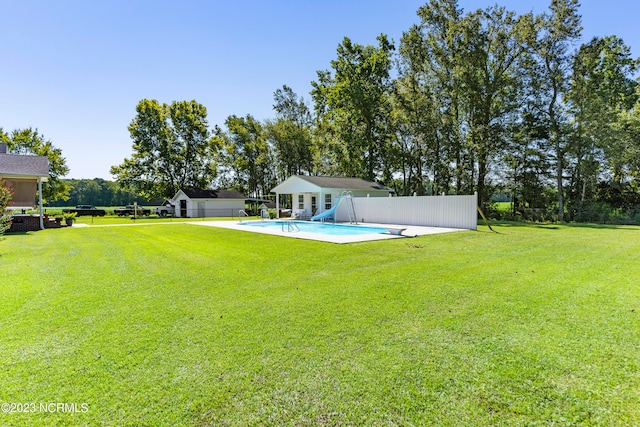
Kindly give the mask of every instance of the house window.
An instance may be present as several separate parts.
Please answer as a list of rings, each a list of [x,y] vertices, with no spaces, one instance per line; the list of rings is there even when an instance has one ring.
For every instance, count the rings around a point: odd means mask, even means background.
[[[331,209],[332,205],[332,195],[330,194],[325,194],[325,210],[327,210]]]
[[[304,195],[300,194],[299,196],[298,194],[298,209],[304,209]]]
[[[317,200],[316,196],[312,196],[311,199],[311,206],[312,214],[315,214],[317,210]]]

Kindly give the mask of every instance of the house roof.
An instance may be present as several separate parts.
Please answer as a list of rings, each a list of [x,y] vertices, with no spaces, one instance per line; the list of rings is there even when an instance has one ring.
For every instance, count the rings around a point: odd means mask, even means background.
[[[216,190],[208,189],[210,190],[188,189],[182,189],[181,191],[188,197],[191,199],[242,199],[242,200],[246,199],[245,195],[235,190]]]
[[[278,192],[285,189],[295,182],[299,184],[301,180],[306,182],[318,188],[350,190],[376,191],[393,192],[393,190],[381,184],[359,178],[345,177],[315,176],[293,175],[285,181],[274,188],[271,192]]]
[[[383,185],[359,178],[341,177],[317,176],[309,176],[297,175],[297,177],[314,184],[320,187],[327,188],[358,190],[375,190],[394,191]]]
[[[49,175],[49,164],[47,156],[20,155],[0,153],[0,176],[11,177],[23,177],[27,178],[48,177]]]

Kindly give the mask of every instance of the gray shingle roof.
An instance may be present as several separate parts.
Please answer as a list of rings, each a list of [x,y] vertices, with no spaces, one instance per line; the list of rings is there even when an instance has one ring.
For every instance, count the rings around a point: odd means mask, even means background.
[[[18,155],[12,154],[0,154],[0,175],[9,175],[31,177],[44,177],[49,175],[49,164],[47,156]]]
[[[235,190],[209,190],[187,189],[182,189],[182,192],[190,198],[193,199],[217,199],[215,198],[224,199],[246,199],[245,195]]]
[[[345,189],[354,190],[378,190],[393,191],[393,190],[381,184],[359,178],[349,178],[322,176],[311,176],[297,175],[297,177],[320,187],[325,188]]]

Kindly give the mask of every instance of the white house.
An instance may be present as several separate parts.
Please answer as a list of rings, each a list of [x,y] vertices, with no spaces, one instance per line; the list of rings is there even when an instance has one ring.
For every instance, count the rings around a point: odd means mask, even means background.
[[[307,218],[331,209],[339,197],[346,191],[352,193],[353,197],[387,197],[394,191],[386,186],[359,178],[348,178],[321,176],[312,176],[294,175],[272,189],[271,193],[276,193],[276,210],[280,215],[279,198],[280,194],[290,194],[292,198],[292,210],[298,217]]]
[[[204,190],[180,189],[170,201],[175,210],[174,216],[183,218],[204,217],[233,217],[238,215],[240,210],[245,209],[245,195],[235,190]]]

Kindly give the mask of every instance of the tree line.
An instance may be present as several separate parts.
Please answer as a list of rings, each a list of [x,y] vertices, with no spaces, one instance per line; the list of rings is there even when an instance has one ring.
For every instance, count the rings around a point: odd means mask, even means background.
[[[385,183],[400,195],[477,193],[482,207],[489,210],[497,193],[510,198],[515,216],[538,210],[559,220],[595,220],[592,216],[605,210],[632,210],[640,201],[637,175],[640,171],[640,89],[635,78],[639,64],[623,41],[615,35],[598,37],[578,46],[582,29],[578,0],[552,0],[544,14],[518,14],[498,5],[465,13],[455,0],[431,0],[417,11],[418,22],[405,31],[397,44],[381,33],[375,45],[359,45],[345,36],[327,70],[318,71],[308,102],[286,85],[274,92],[274,118],[260,122],[251,115],[227,117],[223,126],[209,126],[205,107],[195,101],[173,101],[170,105],[142,99],[129,129],[133,142],[133,154],[110,170],[122,187],[148,198],[169,197],[180,187],[230,187],[251,195],[266,195],[276,184],[292,174],[337,175],[360,177]]]
[[[68,192],[65,198],[46,204],[51,207],[58,207],[83,205],[106,206],[122,206],[135,203],[143,205],[150,202],[132,192],[124,190],[117,182],[98,178],[92,179],[62,179],[64,185],[68,188]]]

